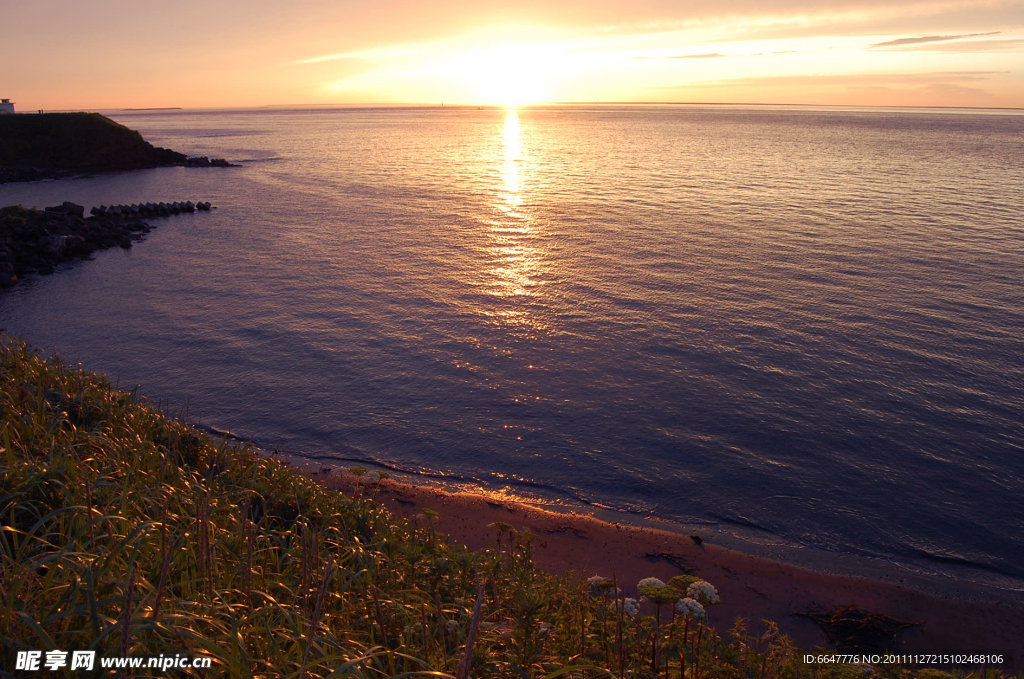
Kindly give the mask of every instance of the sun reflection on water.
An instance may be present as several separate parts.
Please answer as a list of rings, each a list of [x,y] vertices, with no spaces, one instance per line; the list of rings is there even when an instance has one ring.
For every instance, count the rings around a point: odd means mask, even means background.
[[[509,300],[540,297],[544,264],[543,252],[538,245],[541,236],[529,213],[525,199],[528,189],[524,181],[524,167],[526,160],[518,111],[511,107],[506,113],[502,130],[501,159],[502,176],[496,203],[497,215],[490,223],[491,284],[488,289],[491,295]],[[536,325],[525,308],[506,306],[495,312],[507,322],[521,324]]]
[[[522,196],[520,192],[519,164],[521,160],[522,149],[520,141],[520,127],[517,109],[511,108],[507,112],[503,129],[503,148],[504,154],[502,195],[504,201],[497,206],[509,216],[518,217],[522,216],[518,211],[522,204]]]

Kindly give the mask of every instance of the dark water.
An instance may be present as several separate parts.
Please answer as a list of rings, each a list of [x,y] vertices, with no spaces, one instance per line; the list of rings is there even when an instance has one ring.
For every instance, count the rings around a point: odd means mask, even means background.
[[[245,162],[234,170],[169,169],[0,188],[0,203],[48,204],[68,198],[87,205],[185,199],[214,201],[216,212],[166,219],[145,243],[28,283],[0,297],[0,326],[177,407],[188,400],[192,417],[275,448],[317,457],[363,459],[507,489],[711,525],[745,536],[897,560],[1020,589],[1024,580],[1024,291],[1024,116],[999,112],[790,110],[682,107],[605,107],[518,111],[426,109],[169,112],[114,116],[159,145]]]

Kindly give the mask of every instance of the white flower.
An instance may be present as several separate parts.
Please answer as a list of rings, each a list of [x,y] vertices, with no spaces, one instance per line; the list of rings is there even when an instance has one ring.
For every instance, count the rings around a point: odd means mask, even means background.
[[[639,612],[639,606],[637,600],[632,598],[627,598],[623,600],[622,607],[624,612],[631,617],[636,617]]]
[[[664,582],[656,578],[652,577],[642,579],[636,587],[641,588],[647,586],[662,587],[666,586]]]
[[[687,590],[687,596],[706,606],[712,605],[720,603],[720,598],[715,587],[705,581],[699,581],[690,585]]]
[[[592,587],[595,587],[603,583],[608,579],[603,576],[598,575],[594,575],[587,579],[588,584]]]
[[[458,627],[458,622],[455,620],[448,620],[446,624],[447,631],[451,632],[455,631]]]
[[[696,619],[702,619],[706,617],[706,613],[704,607],[697,601],[688,597],[678,601],[676,605],[676,612],[681,615]]]

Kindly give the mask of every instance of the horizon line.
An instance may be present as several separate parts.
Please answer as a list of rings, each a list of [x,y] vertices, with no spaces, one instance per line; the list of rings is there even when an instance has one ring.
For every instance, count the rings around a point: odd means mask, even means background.
[[[177,106],[147,107],[88,107],[18,111],[17,114],[37,114],[37,110],[49,113],[90,112],[142,112],[204,110],[218,110],[262,108],[325,108],[329,107],[368,108],[453,108],[524,109],[551,106],[578,106],[587,105],[608,106],[612,105],[647,106],[653,105],[664,106],[786,106],[820,108],[912,109],[996,110],[1015,111],[1024,111],[1024,106],[997,106],[915,105],[823,104],[779,102],[654,101],[553,101],[518,104],[513,106],[497,103],[470,103],[416,102],[394,103],[385,102],[333,103],[303,103],[181,107]]]

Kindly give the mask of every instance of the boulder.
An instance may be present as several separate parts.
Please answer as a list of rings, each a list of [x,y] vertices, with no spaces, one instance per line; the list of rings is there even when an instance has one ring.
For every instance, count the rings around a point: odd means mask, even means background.
[[[84,217],[85,210],[84,206],[75,204],[69,201],[66,201],[59,206],[49,207],[45,208],[46,212],[60,213],[80,217]]]

